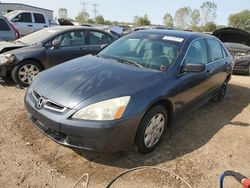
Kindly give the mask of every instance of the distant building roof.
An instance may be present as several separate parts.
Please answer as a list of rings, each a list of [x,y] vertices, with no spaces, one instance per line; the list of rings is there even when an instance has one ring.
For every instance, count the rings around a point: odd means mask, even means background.
[[[32,8],[41,9],[42,10],[49,11],[53,12],[53,10],[51,10],[43,8],[38,7],[25,4],[19,3],[1,3],[0,1],[0,4],[5,5],[13,5],[22,6],[26,6]]]

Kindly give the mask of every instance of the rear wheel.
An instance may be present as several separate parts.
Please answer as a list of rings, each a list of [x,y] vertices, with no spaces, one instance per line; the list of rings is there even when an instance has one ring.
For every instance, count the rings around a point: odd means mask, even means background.
[[[228,85],[228,81],[224,81],[223,85],[221,86],[220,90],[214,98],[215,103],[216,102],[219,102],[223,100],[225,97]]]
[[[23,87],[27,87],[32,83],[32,79],[40,72],[43,70],[42,66],[37,62],[36,61],[28,60],[22,62],[16,66],[14,68],[12,71],[12,78],[19,86]]]
[[[144,117],[137,131],[136,141],[136,145],[139,152],[143,154],[149,153],[149,152],[153,151],[160,142],[162,139],[166,129],[168,120],[168,115],[167,111],[164,106],[158,105],[148,111]]]

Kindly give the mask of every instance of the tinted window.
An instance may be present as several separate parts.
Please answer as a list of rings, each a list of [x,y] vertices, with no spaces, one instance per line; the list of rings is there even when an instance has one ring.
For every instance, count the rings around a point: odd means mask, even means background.
[[[186,61],[190,63],[199,63],[206,64],[208,62],[207,53],[206,45],[205,40],[201,39],[203,40],[198,40],[192,43],[188,50],[185,60]]]
[[[36,23],[45,23],[45,19],[43,15],[42,14],[34,13],[35,24]]]
[[[0,31],[10,31],[10,28],[4,19],[0,19]]]
[[[108,35],[104,33],[94,31],[90,31],[89,34],[89,45],[97,45],[108,44],[112,42],[112,38]]]
[[[53,40],[58,40],[60,45],[60,46],[64,47],[62,46],[71,46],[86,45],[86,32],[84,31],[76,31],[72,32],[68,32],[58,36]]]
[[[26,23],[30,22],[28,23],[32,22],[32,20],[31,13],[22,13],[18,15],[18,17],[17,15],[15,19],[18,19],[18,22],[28,22]]]
[[[207,42],[208,40],[208,45],[210,50],[211,56],[210,62],[211,62],[222,59],[223,57],[221,45],[217,40],[213,39],[208,39]]]

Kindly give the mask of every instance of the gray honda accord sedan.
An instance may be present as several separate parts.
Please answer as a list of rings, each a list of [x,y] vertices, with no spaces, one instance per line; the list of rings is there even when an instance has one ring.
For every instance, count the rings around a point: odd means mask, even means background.
[[[176,112],[185,115],[186,110],[195,107],[194,103],[203,103],[211,99],[219,102],[224,98],[233,68],[233,58],[220,41],[216,37],[196,33],[165,30],[149,30],[135,32],[121,38],[108,46],[96,55],[90,55],[75,59],[42,72],[34,79],[25,96],[25,104],[32,123],[47,136],[58,143],[70,147],[91,150],[111,152],[136,148],[141,153],[149,153],[159,144],[168,128],[170,120]]]

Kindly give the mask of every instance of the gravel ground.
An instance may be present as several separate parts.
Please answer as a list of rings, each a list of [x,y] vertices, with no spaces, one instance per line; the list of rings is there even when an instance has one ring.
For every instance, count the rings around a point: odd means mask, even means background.
[[[28,119],[23,103],[23,99],[25,91],[17,88],[10,82],[0,81],[0,187],[72,187],[79,177],[86,173],[90,175],[90,182],[89,187],[103,187],[117,174],[127,169],[144,165],[155,165],[163,167],[176,173],[187,180],[194,187],[219,187],[219,175],[224,171],[230,169],[239,171],[250,177],[250,115],[250,77],[244,76],[234,76],[230,83],[227,95],[224,101],[219,103],[210,102],[200,109],[174,121],[163,142],[153,153],[144,156],[134,152],[122,152],[111,154],[107,154],[82,151],[76,151],[66,148],[55,143],[44,136],[35,128],[31,124]],[[131,173],[118,180],[113,187],[186,187],[178,179],[155,170],[145,170]],[[225,188],[240,187],[232,178],[225,178]]]

